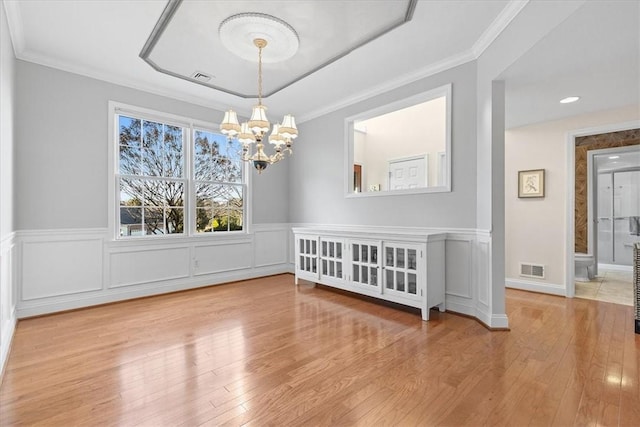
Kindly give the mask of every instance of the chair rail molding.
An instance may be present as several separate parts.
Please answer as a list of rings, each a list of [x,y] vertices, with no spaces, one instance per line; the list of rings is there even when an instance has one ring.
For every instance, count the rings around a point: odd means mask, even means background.
[[[113,241],[108,228],[45,230],[29,230],[16,232],[15,246],[16,290],[15,319],[135,298],[271,275],[293,272],[288,258],[290,225],[286,223],[271,224],[253,224],[249,233],[235,236],[217,235],[189,236],[166,239],[143,239],[127,241]]]

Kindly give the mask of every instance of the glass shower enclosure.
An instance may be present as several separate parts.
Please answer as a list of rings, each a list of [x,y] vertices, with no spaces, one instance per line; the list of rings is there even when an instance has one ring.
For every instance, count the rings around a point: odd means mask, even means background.
[[[597,176],[597,246],[598,264],[604,264],[632,266],[633,244],[640,241],[640,169],[636,168],[598,171]]]

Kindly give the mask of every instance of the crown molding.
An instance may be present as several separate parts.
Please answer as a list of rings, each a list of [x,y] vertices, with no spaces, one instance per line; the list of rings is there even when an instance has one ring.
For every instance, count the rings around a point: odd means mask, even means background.
[[[380,85],[342,100],[323,108],[317,109],[297,117],[298,124],[322,116],[356,103],[436,74],[477,59],[495,40],[507,27],[511,22],[524,8],[531,0],[511,0],[474,44],[471,49],[410,73],[404,75]]]
[[[370,89],[366,90],[327,106],[296,117],[296,121],[300,123],[317,118],[330,113],[368,99],[374,96],[382,94],[422,79],[436,74],[477,59],[471,50],[469,50],[460,54],[452,56],[442,61],[430,65],[381,84]]]
[[[168,89],[160,85],[151,84],[135,79],[130,79],[115,75],[111,73],[104,72],[91,68],[67,63],[63,61],[59,61],[44,55],[39,55],[27,51],[16,55],[17,59],[67,72],[113,84],[130,88],[188,103],[203,107],[214,109],[219,111],[223,111],[229,108],[230,103],[223,105],[222,103],[213,101],[214,97],[197,96],[186,94],[180,90]]]
[[[477,59],[495,40],[507,27],[511,22],[522,10],[529,2],[529,0],[512,0],[507,5],[498,15],[482,34],[472,47],[471,50]]]
[[[48,56],[29,52],[26,46],[19,6],[20,1],[8,1],[4,1],[9,29],[16,58],[25,61],[100,80],[207,108],[223,111],[230,107],[242,108],[244,99],[237,102],[215,102],[215,93],[208,97],[186,94],[178,89],[168,89],[162,85],[152,84],[137,79],[127,78],[91,68],[54,59]],[[297,122],[302,123],[333,112],[370,98],[477,59],[495,40],[524,8],[530,0],[511,0],[470,49],[435,63],[401,76],[328,105],[297,116]]]

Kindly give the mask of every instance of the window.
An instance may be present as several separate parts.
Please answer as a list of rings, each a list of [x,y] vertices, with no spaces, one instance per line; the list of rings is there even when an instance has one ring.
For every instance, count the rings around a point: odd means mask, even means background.
[[[115,223],[117,238],[127,238],[139,236],[194,235],[217,232],[234,232],[243,231],[245,214],[244,205],[246,187],[240,155],[241,147],[236,140],[228,141],[226,137],[211,130],[188,121],[181,123],[173,117],[164,118],[158,112],[152,117],[146,112],[115,107],[114,114],[117,130],[115,136],[115,195],[117,210]]]
[[[202,130],[195,130],[194,147],[194,175],[196,202],[196,232],[226,231],[237,231],[243,229],[243,200],[242,167],[240,156],[241,147],[235,140],[228,142],[225,136]]]

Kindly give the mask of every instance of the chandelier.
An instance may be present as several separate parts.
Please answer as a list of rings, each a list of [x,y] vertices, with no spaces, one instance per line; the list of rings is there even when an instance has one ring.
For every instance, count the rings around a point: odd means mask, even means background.
[[[266,115],[266,107],[262,102],[262,52],[268,43],[265,38],[255,37],[252,42],[258,50],[258,104],[253,107],[251,117],[247,122],[239,123],[236,112],[231,109],[225,112],[223,120],[220,126],[220,131],[230,140],[236,138],[242,145],[241,160],[252,164],[260,174],[268,165],[276,163],[285,158],[285,154],[292,154],[292,142],[299,135],[295,122],[295,118],[290,114],[285,115],[281,123],[276,123],[271,126]],[[262,18],[268,15],[248,14],[242,14],[241,19],[248,15],[255,22],[256,18],[267,19],[272,26],[275,20],[283,22],[274,17]],[[272,144],[274,153],[270,155],[266,154],[264,142],[266,138]],[[237,20],[237,15],[226,20],[221,26],[231,20]],[[271,133],[265,138],[271,129]]]

